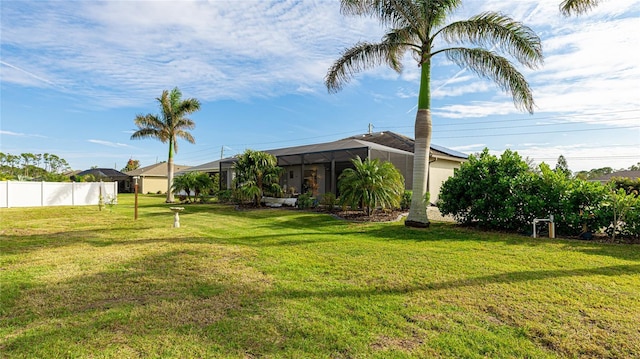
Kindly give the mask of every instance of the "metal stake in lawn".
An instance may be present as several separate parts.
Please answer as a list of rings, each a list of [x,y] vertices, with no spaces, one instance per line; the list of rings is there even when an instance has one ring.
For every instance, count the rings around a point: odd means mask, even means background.
[[[184,209],[184,207],[170,207],[170,210],[174,212],[174,223],[173,227],[175,228],[179,228],[180,227],[179,216],[179,212],[183,211]]]
[[[138,182],[139,176],[134,176],[134,182],[135,180],[134,187],[135,198],[134,207],[134,219],[137,220],[138,218]]]

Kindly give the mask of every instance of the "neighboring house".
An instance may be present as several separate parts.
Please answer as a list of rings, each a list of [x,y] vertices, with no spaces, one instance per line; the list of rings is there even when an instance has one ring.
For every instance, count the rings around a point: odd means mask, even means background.
[[[74,175],[70,176],[72,181],[76,181],[79,177],[83,177],[88,175],[92,175],[96,180],[101,180],[105,182],[118,182],[118,193],[130,192],[132,188],[129,176],[126,174],[121,172],[114,169],[106,168],[91,168],[93,169],[86,170],[79,172]]]
[[[133,177],[139,177],[138,182],[138,189],[139,193],[166,193],[168,184],[168,178],[167,174],[168,170],[167,166],[167,162],[163,162],[129,171],[125,173],[132,178],[132,183],[134,183]],[[174,175],[181,171],[184,171],[190,168],[189,166],[174,164]]]
[[[309,192],[316,196],[328,192],[339,194],[337,190],[337,180],[344,169],[353,167],[351,161],[358,156],[364,159],[368,158],[388,161],[394,164],[405,178],[405,189],[411,189],[413,181],[413,139],[391,132],[380,132],[355,136],[332,142],[283,148],[263,151],[275,155],[279,165],[285,169],[280,184],[286,192],[295,194]],[[428,190],[431,194],[430,202],[434,203],[437,201],[442,183],[453,174],[455,168],[459,168],[461,163],[467,161],[467,155],[439,146],[431,145]],[[237,159],[231,157],[189,168],[187,172],[196,171],[211,173],[220,173],[221,188],[230,188],[233,178],[233,166]]]
[[[615,172],[590,180],[591,181],[598,181],[602,183],[606,183],[608,182],[613,178],[628,178],[632,180],[636,180],[640,179],[640,171],[622,170],[624,171],[619,171]]]

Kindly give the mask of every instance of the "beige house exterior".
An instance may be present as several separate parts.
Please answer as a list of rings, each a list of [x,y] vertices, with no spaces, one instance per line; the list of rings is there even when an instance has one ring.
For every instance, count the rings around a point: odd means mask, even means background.
[[[307,193],[318,196],[328,192],[337,193],[337,180],[344,169],[352,167],[351,160],[357,156],[363,159],[368,158],[392,162],[405,178],[405,189],[412,189],[414,139],[392,132],[378,132],[354,136],[337,141],[269,150],[264,150],[277,158],[279,166],[285,170],[280,183],[286,192],[294,194]],[[431,144],[428,189],[430,196],[430,203],[437,203],[442,183],[454,174],[454,170],[467,160],[467,155],[450,149]],[[184,172],[197,171],[220,174],[220,188],[230,188],[234,177],[233,166],[237,158],[230,157],[190,168]]]
[[[136,169],[136,170],[126,172],[126,174],[132,177],[139,177],[138,184],[139,188],[138,189],[139,193],[150,194],[161,193],[166,194],[168,182],[167,174],[168,170],[166,161],[152,165]],[[178,173],[180,171],[184,171],[190,168],[190,166],[180,165],[174,164],[174,173]]]

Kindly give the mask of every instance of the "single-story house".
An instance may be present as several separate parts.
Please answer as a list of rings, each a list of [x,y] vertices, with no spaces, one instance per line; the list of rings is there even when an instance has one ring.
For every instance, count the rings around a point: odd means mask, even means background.
[[[168,168],[167,162],[163,162],[151,165],[126,172],[126,175],[131,177],[133,182],[133,177],[139,177],[138,182],[139,187],[138,188],[139,193],[166,193],[168,184],[168,178],[167,174]],[[184,171],[190,168],[190,166],[180,165],[174,164],[174,175],[181,171]]]
[[[616,178],[627,178],[635,181],[636,180],[640,179],[640,171],[622,170],[624,171],[619,171],[604,175],[599,177],[592,180],[590,181],[598,181],[602,183],[606,183],[610,181],[611,179]]]
[[[131,184],[130,179],[128,175],[122,172],[109,168],[93,168],[86,170],[82,171],[70,176],[71,181],[77,181],[79,177],[83,177],[88,175],[92,175],[96,180],[101,180],[105,182],[118,182],[118,193],[130,192],[131,188]]]
[[[263,151],[273,155],[277,158],[279,166],[284,168],[284,174],[281,179],[280,184],[286,192],[295,194],[308,192],[316,196],[329,192],[337,194],[337,180],[344,169],[352,167],[351,160],[358,156],[363,159],[369,158],[392,162],[404,177],[406,189],[411,189],[413,182],[413,153],[414,139],[392,132],[379,132],[355,136],[331,142],[283,148]],[[430,202],[436,203],[442,183],[453,174],[455,168],[459,168],[461,163],[467,161],[467,155],[441,146],[431,145],[428,190],[431,195]],[[233,166],[237,159],[236,157],[229,157],[192,167],[183,172],[200,171],[212,174],[220,173],[220,188],[230,188],[234,177]]]

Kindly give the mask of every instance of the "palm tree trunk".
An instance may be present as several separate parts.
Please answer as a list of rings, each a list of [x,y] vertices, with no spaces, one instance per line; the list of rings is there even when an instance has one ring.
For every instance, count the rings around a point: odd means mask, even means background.
[[[168,160],[167,164],[168,172],[167,179],[168,177],[168,183],[167,196],[166,203],[172,203],[175,201],[172,189],[174,173],[173,156],[173,143],[174,139],[172,137],[169,141],[169,149]]]
[[[416,116],[415,131],[414,165],[413,170],[412,200],[409,214],[405,226],[425,228],[429,226],[429,221],[427,215],[427,205],[425,197],[427,191],[429,160],[429,156],[432,128],[431,117],[431,113],[429,109],[419,109]]]
[[[414,165],[413,170],[412,195],[410,210],[409,214],[405,222],[405,226],[412,227],[425,228],[429,226],[429,222],[427,214],[427,205],[425,196],[427,191],[429,168],[429,157],[432,127],[432,121],[430,107],[430,59],[427,58],[421,65],[421,77],[417,111],[415,125]]]

